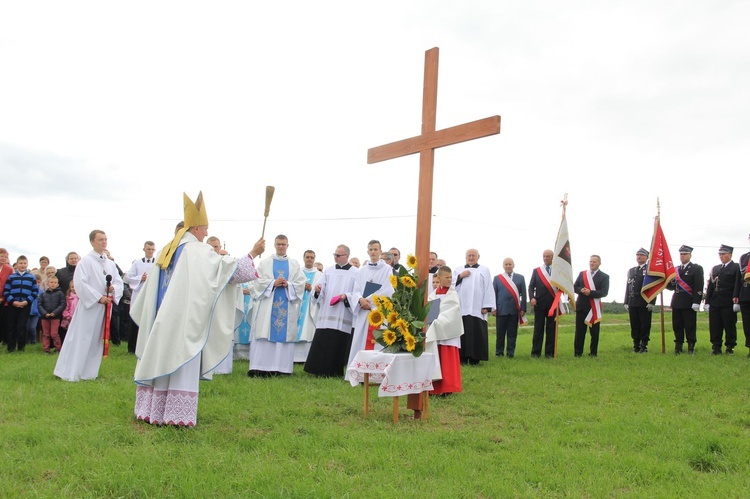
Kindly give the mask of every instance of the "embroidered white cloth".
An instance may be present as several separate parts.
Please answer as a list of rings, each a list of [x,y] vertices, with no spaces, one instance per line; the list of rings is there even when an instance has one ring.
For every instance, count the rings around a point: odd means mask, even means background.
[[[381,383],[378,392],[378,397],[396,397],[409,394],[416,394],[432,389],[432,376],[436,360],[434,354],[424,353],[419,357],[415,357],[410,353],[385,353],[380,351],[362,350],[357,353],[347,369],[346,379],[350,381],[353,387],[364,381],[364,375],[369,374],[371,383]]]

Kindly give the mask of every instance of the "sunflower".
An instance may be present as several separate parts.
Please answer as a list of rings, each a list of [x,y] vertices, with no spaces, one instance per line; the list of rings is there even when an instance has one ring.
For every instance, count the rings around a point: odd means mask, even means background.
[[[413,277],[407,276],[403,276],[401,279],[402,284],[407,288],[415,288],[416,284],[412,278]]]
[[[381,305],[385,310],[389,311],[393,311],[394,307],[392,301],[387,297],[382,295],[381,300]]]
[[[398,277],[394,275],[390,275],[392,276],[389,276],[390,282],[393,288],[396,289],[398,286]]]
[[[384,317],[381,311],[377,309],[373,309],[368,316],[368,320],[370,325],[376,328],[380,327],[384,321]]]
[[[414,255],[410,254],[408,254],[406,260],[407,266],[413,269],[417,267],[417,259]]]
[[[409,325],[404,319],[398,319],[395,323],[394,328],[399,330],[400,331],[402,335],[407,336],[405,335],[410,334]]]
[[[386,330],[385,330],[382,337],[387,346],[390,346],[394,344],[397,338],[396,333],[389,329],[388,329]]]
[[[395,324],[398,319],[399,319],[399,315],[397,311],[393,310],[392,310],[388,313],[387,318],[388,325],[389,324]]]
[[[412,352],[416,347],[416,340],[414,336],[410,334],[406,334],[405,333],[404,338],[406,349],[407,351]]]
[[[375,306],[379,308],[381,305],[381,301],[379,296],[374,294],[372,300]]]

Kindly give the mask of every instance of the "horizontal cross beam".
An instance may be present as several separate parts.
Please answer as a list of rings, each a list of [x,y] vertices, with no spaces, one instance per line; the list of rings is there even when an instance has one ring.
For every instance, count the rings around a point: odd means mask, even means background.
[[[371,164],[417,153],[429,149],[434,149],[483,137],[500,133],[500,116],[495,115],[487,118],[464,124],[428,133],[388,144],[369,149],[367,163]]]

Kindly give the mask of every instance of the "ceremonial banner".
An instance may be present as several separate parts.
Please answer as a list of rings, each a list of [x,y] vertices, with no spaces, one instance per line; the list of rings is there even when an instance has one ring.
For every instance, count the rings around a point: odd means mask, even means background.
[[[660,225],[660,218],[657,216],[655,223],[654,233],[650,253],[650,258],[644,278],[641,295],[646,302],[651,302],[657,294],[664,290],[668,283],[675,278],[676,269],[673,264],[667,243]]]
[[[559,290],[556,295],[555,302],[550,310],[551,316],[557,308],[561,293],[565,293],[574,309],[575,307],[574,284],[570,244],[565,210],[558,232],[551,269],[550,283]]]

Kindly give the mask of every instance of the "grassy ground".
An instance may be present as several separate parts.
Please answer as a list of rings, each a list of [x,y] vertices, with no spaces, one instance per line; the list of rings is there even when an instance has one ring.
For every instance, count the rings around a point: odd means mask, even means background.
[[[746,497],[750,492],[750,415],[747,398],[749,360],[740,348],[735,356],[711,356],[706,324],[700,323],[697,356],[661,355],[658,327],[655,323],[650,354],[631,354],[631,343],[624,316],[609,318],[603,329],[598,358],[572,358],[572,318],[566,317],[561,325],[559,359],[530,359],[531,329],[520,332],[516,359],[498,358],[463,370],[464,393],[445,398],[431,398],[429,421],[411,421],[405,409],[398,424],[391,423],[391,400],[374,397],[369,418],[362,418],[362,391],[341,380],[311,378],[297,367],[292,377],[273,379],[246,378],[247,364],[237,361],[234,373],[202,384],[198,422],[196,428],[153,427],[133,420],[134,387],[131,380],[135,361],[122,347],[113,347],[95,382],[65,383],[51,376],[56,357],[43,354],[38,344],[21,354],[0,353],[0,497],[438,497]]]

